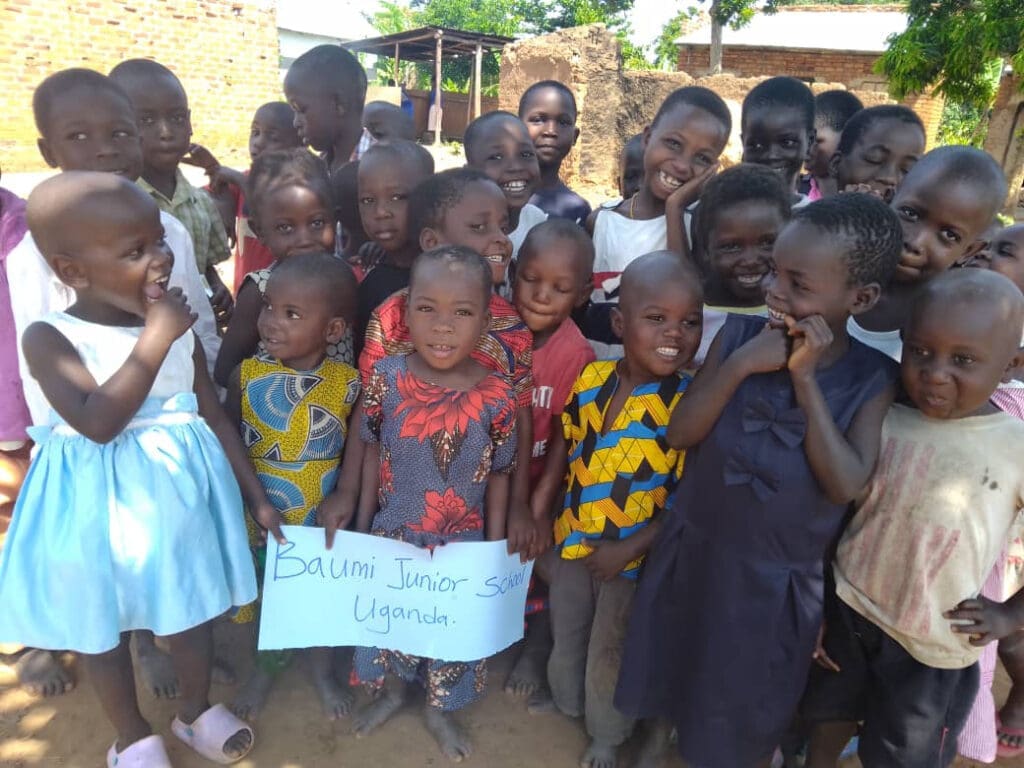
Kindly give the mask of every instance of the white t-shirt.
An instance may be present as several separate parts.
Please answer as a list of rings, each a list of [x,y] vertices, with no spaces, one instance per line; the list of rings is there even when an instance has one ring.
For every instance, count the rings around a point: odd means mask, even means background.
[[[11,305],[18,342],[19,367],[25,398],[34,424],[45,424],[51,408],[37,382],[29,372],[20,341],[27,327],[47,314],[65,310],[75,302],[75,291],[63,283],[49,267],[28,231],[25,236],[8,256],[6,262],[8,280],[11,286]],[[204,283],[197,269],[191,238],[181,222],[170,214],[161,210],[160,215],[167,243],[175,257],[169,281],[170,287],[180,287],[198,318],[193,327],[203,347],[211,373],[220,347],[220,340]]]
[[[900,330],[886,331],[870,331],[865,329],[856,322],[855,318],[852,316],[848,318],[847,327],[848,334],[866,345],[883,353],[896,361],[900,363],[902,355],[902,339]]]
[[[880,459],[866,497],[840,539],[835,562],[836,593],[845,603],[886,632],[921,663],[934,668],[961,669],[977,661],[983,649],[969,645],[968,635],[951,632],[951,622],[941,615],[963,601],[977,596],[1007,543],[1024,503],[1024,422],[1004,413],[946,420],[930,419],[915,409],[893,404],[883,423]]]

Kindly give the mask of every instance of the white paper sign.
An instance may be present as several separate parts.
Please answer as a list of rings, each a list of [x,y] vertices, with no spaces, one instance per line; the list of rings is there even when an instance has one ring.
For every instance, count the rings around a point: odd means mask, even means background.
[[[505,541],[452,543],[432,551],[382,537],[338,531],[331,551],[326,550],[322,528],[283,526],[286,545],[269,538],[258,644],[261,650],[321,646],[371,646],[447,661],[470,661],[490,656],[522,638],[526,595],[533,563],[521,564],[518,555],[508,556]]]

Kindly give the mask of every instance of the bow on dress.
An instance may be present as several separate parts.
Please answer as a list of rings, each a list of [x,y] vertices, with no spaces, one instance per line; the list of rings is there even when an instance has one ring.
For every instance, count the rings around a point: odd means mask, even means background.
[[[803,442],[806,429],[806,418],[801,408],[777,409],[761,397],[747,406],[741,415],[741,426],[745,433],[752,434],[768,431],[786,447],[795,448]],[[762,466],[737,446],[726,461],[723,470],[724,483],[728,486],[749,485],[760,502],[764,502],[778,491],[779,483],[777,475],[770,467]]]

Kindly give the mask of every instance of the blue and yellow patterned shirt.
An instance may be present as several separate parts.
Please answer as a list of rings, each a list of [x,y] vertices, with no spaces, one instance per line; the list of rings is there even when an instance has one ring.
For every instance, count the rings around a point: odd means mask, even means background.
[[[685,451],[671,449],[666,442],[666,431],[671,413],[690,381],[689,376],[674,376],[636,387],[606,431],[603,427],[607,409],[620,382],[614,359],[590,363],[577,379],[562,415],[563,427],[569,450],[567,486],[563,512],[555,522],[554,539],[563,559],[579,559],[592,553],[586,540],[607,539],[625,539],[645,527],[654,515],[660,513],[681,475]],[[621,575],[636,579],[643,557],[629,563]]]

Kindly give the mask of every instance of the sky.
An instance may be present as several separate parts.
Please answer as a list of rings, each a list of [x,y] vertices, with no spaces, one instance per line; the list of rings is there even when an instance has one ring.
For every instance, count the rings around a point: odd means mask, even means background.
[[[312,21],[313,27],[323,29],[334,21],[346,32],[345,36],[351,36],[353,31],[357,31],[357,37],[374,34],[372,29],[366,24],[366,31],[360,31],[363,27],[361,19],[356,21],[362,14],[371,15],[379,8],[379,0],[336,0],[330,4],[320,0],[278,0],[278,14],[283,26],[296,29],[284,20],[290,20],[305,29],[308,22]],[[636,0],[631,18],[633,28],[632,41],[641,46],[652,43],[660,33],[663,26],[672,16],[692,4],[694,0]],[[323,15],[326,8],[330,9],[329,19],[324,19]]]

